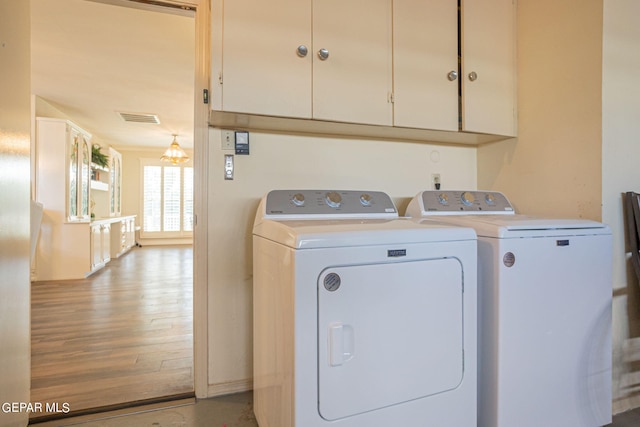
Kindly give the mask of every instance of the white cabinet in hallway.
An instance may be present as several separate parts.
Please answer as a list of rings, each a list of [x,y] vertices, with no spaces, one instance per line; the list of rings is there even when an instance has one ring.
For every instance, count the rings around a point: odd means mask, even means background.
[[[109,150],[110,176],[109,187],[109,213],[112,217],[121,215],[122,209],[121,203],[122,197],[121,193],[122,189],[122,155],[114,149],[110,147]]]
[[[117,258],[123,255],[131,249],[135,244],[135,220],[136,216],[126,216],[115,219],[111,223],[111,258]]]
[[[35,152],[36,164],[36,201],[43,204],[43,215],[36,255],[36,280],[59,280],[85,277],[92,270],[90,252],[90,191],[91,135],[70,121],[50,118],[36,118],[36,148]]]
[[[34,280],[63,280],[84,278],[103,267],[114,257],[121,256],[135,244],[134,230],[135,216],[120,217],[121,205],[121,157],[117,151],[110,149],[111,165],[109,172],[111,206],[109,213],[112,217],[91,221],[91,135],[68,120],[49,118],[36,118],[36,148],[35,199],[43,205],[43,214],[36,252]],[[111,228],[114,223],[119,243],[112,244]],[[108,216],[106,209],[102,216]]]
[[[99,222],[91,224],[91,235],[90,237],[91,241],[90,245],[91,249],[91,273],[105,266],[111,259],[110,248],[110,237],[111,227],[110,223]]]

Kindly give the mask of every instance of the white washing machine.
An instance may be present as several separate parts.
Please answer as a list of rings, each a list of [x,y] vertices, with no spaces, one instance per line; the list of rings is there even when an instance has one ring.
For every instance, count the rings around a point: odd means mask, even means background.
[[[604,224],[587,220],[546,219],[517,214],[505,196],[495,192],[473,191],[423,191],[412,200],[407,209],[407,216],[474,228],[478,236],[478,263],[479,319],[478,352],[479,356],[478,425],[484,427],[592,427],[609,424],[612,420],[611,359],[612,287],[612,242],[610,229]]]
[[[476,426],[477,404],[476,340],[477,292],[476,236],[472,229],[438,225],[420,225],[408,220],[399,219],[396,207],[389,196],[381,192],[299,190],[276,190],[268,193],[259,204],[253,231],[254,347],[254,411],[260,427],[373,427]]]

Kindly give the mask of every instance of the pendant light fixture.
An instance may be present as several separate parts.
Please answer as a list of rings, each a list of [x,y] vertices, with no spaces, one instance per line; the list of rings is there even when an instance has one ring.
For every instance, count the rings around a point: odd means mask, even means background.
[[[172,134],[173,140],[170,146],[164,153],[161,157],[161,160],[170,162],[175,165],[189,161],[189,156],[185,152],[179,145],[176,139],[177,134]]]

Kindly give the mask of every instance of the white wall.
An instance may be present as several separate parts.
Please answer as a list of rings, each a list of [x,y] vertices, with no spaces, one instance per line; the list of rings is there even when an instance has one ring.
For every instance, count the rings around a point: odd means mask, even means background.
[[[640,337],[640,290],[625,249],[622,193],[629,191],[640,192],[640,85],[637,80],[640,73],[640,26],[637,21],[640,16],[640,3],[636,0],[606,0],[604,4],[603,87],[603,147],[602,152],[603,174],[603,204],[602,213],[603,221],[611,226],[614,239],[614,268],[613,277],[614,299],[613,351],[614,361],[614,413],[640,406],[640,371],[638,367],[639,356],[628,349],[637,348]]]
[[[267,191],[278,188],[365,189],[385,191],[393,197],[402,213],[411,198],[421,190],[430,188],[431,173],[440,173],[444,188],[476,189],[476,148],[400,142],[393,142],[271,134],[252,132],[250,136],[251,155],[247,156],[235,155],[235,177],[233,181],[224,181],[223,176],[224,155],[233,152],[221,150],[221,130],[211,129],[209,137],[209,252],[208,256],[209,274],[208,323],[209,335],[209,395],[250,388],[252,374],[252,228],[255,212],[260,199]]]
[[[30,230],[29,218],[30,208],[30,133],[31,122],[30,71],[30,16],[29,2],[2,0],[0,4],[0,91],[0,222],[0,404],[7,402],[29,402],[30,388],[30,270],[29,262]],[[0,426],[4,427],[28,425],[28,413],[14,413],[1,411],[0,416]]]

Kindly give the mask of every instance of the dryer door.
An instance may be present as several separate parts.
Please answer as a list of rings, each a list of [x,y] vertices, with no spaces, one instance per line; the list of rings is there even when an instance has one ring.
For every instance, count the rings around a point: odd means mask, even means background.
[[[454,389],[461,383],[463,376],[463,285],[462,266],[457,259],[447,258],[380,264],[330,267],[321,272],[318,282],[318,359],[319,413],[326,420],[334,420],[424,397]]]

